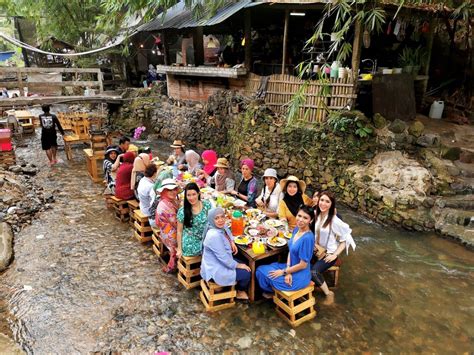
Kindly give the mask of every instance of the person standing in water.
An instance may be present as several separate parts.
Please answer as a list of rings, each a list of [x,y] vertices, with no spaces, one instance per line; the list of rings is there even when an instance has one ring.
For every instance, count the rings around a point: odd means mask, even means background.
[[[41,139],[42,149],[46,151],[46,154],[49,160],[49,164],[52,165],[56,164],[58,162],[56,157],[57,151],[57,139],[56,126],[64,137],[64,131],[56,115],[50,113],[50,105],[42,105],[43,114],[39,114],[39,119],[41,124],[42,130]]]

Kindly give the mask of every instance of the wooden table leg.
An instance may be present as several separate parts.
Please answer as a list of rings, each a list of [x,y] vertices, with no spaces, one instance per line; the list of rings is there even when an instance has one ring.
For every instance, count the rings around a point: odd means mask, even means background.
[[[249,262],[249,266],[251,270],[251,277],[249,291],[249,300],[250,302],[254,302],[255,298],[255,280],[256,264],[254,260],[250,259]]]

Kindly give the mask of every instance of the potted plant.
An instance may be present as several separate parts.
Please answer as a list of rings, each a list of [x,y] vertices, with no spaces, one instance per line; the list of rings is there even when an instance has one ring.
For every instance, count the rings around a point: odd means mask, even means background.
[[[413,71],[413,49],[406,47],[405,47],[399,56],[399,65],[403,68],[403,72],[411,74]]]

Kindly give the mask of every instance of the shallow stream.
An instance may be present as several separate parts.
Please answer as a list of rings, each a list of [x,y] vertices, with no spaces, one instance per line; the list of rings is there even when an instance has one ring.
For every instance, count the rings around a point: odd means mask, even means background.
[[[114,219],[111,212],[106,210],[99,185],[91,183],[80,150],[74,150],[74,160],[49,168],[37,138],[28,140],[28,147],[18,149],[17,154],[42,166],[36,180],[48,190],[55,191],[56,200],[53,209],[41,215],[15,238],[15,261],[0,279],[0,317],[6,318],[16,341],[29,353],[55,353],[125,351],[137,352],[166,351],[194,351],[221,352],[226,350],[288,352],[379,352],[472,352],[474,348],[474,253],[438,236],[407,232],[378,225],[346,209],[340,208],[340,212],[353,229],[358,249],[344,259],[334,307],[324,307],[317,304],[317,317],[294,331],[276,315],[272,302],[260,301],[250,305],[240,304],[235,308],[211,315],[204,312],[196,290],[184,291],[174,276],[164,275],[150,247],[141,245],[133,239],[129,226]],[[168,152],[167,144],[157,144],[158,152]]]

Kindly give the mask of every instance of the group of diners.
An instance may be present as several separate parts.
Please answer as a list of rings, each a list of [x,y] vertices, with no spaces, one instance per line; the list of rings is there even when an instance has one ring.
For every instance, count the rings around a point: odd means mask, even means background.
[[[249,266],[234,256],[239,252],[232,234],[226,223],[227,213],[222,207],[213,208],[210,202],[201,197],[201,187],[209,186],[222,193],[231,195],[245,202],[244,209],[257,207],[269,218],[277,218],[286,222],[292,235],[288,242],[289,254],[286,262],[259,266],[255,272],[263,297],[270,298],[274,290],[293,291],[307,287],[311,280],[326,294],[325,303],[333,303],[334,295],[323,278],[323,272],[336,264],[341,253],[355,247],[351,228],[337,215],[335,195],[329,191],[315,192],[311,198],[305,194],[307,184],[295,176],[288,176],[280,181],[274,168],[267,168],[262,176],[263,186],[259,194],[259,183],[253,172],[255,165],[254,161],[248,158],[240,161],[241,178],[237,180],[227,159],[219,156],[214,150],[206,150],[200,155],[193,150],[186,150],[182,141],[176,140],[170,146],[174,151],[165,162],[151,156],[151,152],[138,153],[130,150],[130,139],[122,137],[117,147],[107,147],[104,173],[108,188],[119,198],[125,200],[138,198],[141,212],[147,216],[152,227],[159,229],[159,237],[169,251],[170,256],[168,264],[162,268],[165,273],[176,273],[178,257],[202,255],[201,276],[206,281],[212,280],[222,286],[236,285],[237,299],[248,299],[247,291],[251,276]],[[181,178],[186,175],[195,182],[184,183]],[[178,195],[183,187],[185,192],[181,201]]]

